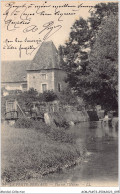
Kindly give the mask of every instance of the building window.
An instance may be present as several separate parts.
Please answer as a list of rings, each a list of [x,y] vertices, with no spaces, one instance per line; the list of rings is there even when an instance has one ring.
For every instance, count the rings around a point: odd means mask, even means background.
[[[46,79],[46,74],[41,74],[42,79],[46,80],[44,79]]]
[[[47,84],[42,84],[42,92],[43,92],[47,90]]]
[[[27,88],[27,84],[22,84],[23,89],[24,88]]]
[[[60,93],[61,90],[61,86],[59,82],[58,84],[58,90]]]
[[[22,84],[22,91],[27,91],[27,84]]]

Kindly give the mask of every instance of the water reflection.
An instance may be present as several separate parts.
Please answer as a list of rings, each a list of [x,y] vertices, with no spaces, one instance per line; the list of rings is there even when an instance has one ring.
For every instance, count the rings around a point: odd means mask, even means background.
[[[105,151],[105,144],[113,144],[113,140],[115,141],[114,144],[116,144],[118,135],[118,133],[115,128],[113,128],[107,124],[104,125],[100,122],[90,122],[89,124],[88,122],[86,129],[85,127],[85,131],[84,132],[81,128],[83,127],[81,125],[79,129],[81,132],[81,129],[83,134],[84,134],[83,137],[85,145],[88,150],[96,152],[101,151]],[[84,122],[82,125],[86,125]]]
[[[100,122],[90,122],[88,128],[88,130],[86,131],[91,132],[89,131],[94,132],[91,134],[95,137],[101,138],[104,137],[108,136],[109,137],[117,138],[118,134],[118,130],[117,132],[116,129],[111,126],[107,123],[104,124]]]
[[[74,128],[74,132],[77,133],[78,137],[87,149],[88,153],[92,153],[92,158],[89,160],[88,158],[88,164],[87,162],[80,172],[75,172],[73,177],[72,180],[76,181],[76,180],[81,178],[87,180],[95,180],[93,179],[100,181],[105,180],[109,181],[114,180],[118,181],[118,131],[107,124],[104,125],[100,122],[91,122],[87,123],[81,123],[77,126]]]
[[[105,152],[105,145],[103,144],[113,144],[113,140],[115,145],[117,144],[118,132],[115,128],[113,128],[107,124],[104,124],[99,121],[97,122],[84,122],[71,128],[70,134],[71,132],[71,131],[77,135],[77,142],[79,142],[85,146],[88,150],[93,151],[97,151],[104,150]]]
[[[84,137],[82,136],[87,137],[91,137],[89,136],[96,138],[101,138],[107,136],[115,138],[119,137],[118,136],[118,131],[114,128],[110,126],[107,124],[104,125],[100,122],[90,122],[88,123],[83,123],[79,124],[76,128],[75,126],[75,130],[78,130],[78,132],[80,135],[80,136]]]

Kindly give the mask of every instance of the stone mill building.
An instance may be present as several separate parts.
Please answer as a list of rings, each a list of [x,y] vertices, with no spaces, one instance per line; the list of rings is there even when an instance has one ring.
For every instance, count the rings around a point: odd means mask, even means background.
[[[65,81],[64,80],[65,76],[65,72],[60,68],[60,62],[58,52],[55,46],[52,41],[48,42],[44,42],[38,50],[33,60],[32,61],[30,66],[28,70],[27,71],[27,84],[28,89],[33,88],[40,92],[41,93],[47,90],[54,90],[55,92],[59,92],[64,89],[65,85]]]
[[[38,92],[42,93],[47,90],[52,90],[55,92],[59,92],[65,89],[66,85],[65,80],[66,73],[62,70],[60,62],[60,58],[57,50],[55,46],[52,41],[48,41],[50,42],[43,42],[34,57],[32,61],[28,60],[29,61],[8,61],[10,62],[4,61],[2,63],[2,81],[1,86],[5,89],[5,93],[9,92],[11,90],[20,90],[24,91],[28,90],[32,88],[36,89]]]

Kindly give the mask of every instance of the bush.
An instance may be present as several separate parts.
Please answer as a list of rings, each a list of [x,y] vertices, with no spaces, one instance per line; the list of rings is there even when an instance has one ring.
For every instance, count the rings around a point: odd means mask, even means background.
[[[78,105],[78,99],[71,89],[68,87],[66,89],[62,91],[58,94],[58,98],[61,104],[63,105],[67,104],[75,106],[76,105]],[[83,105],[83,102],[82,103]]]
[[[65,119],[63,114],[59,112],[58,114],[58,112],[54,112],[53,115],[53,120],[57,127],[62,127],[66,129],[69,127],[69,124],[66,119]]]
[[[14,126],[17,128],[29,128],[33,127],[33,120],[30,119],[25,117],[21,117],[23,118],[20,118],[16,121]]]
[[[52,91],[48,90],[49,91],[45,91],[41,94],[39,94],[39,97],[40,101],[51,102],[57,99],[57,95]]]
[[[67,143],[73,143],[71,144],[75,143],[76,140],[74,134],[69,134],[65,132],[67,131],[64,131],[64,128],[58,128],[54,130],[52,129],[48,135],[48,137],[49,137],[54,141],[62,142]]]
[[[74,134],[70,134],[66,132],[64,128],[57,127],[53,124],[54,125],[49,126],[44,123],[40,123],[40,125],[36,124],[38,125],[35,125],[35,129],[39,131],[39,132],[47,135],[47,138],[48,136],[51,140],[60,142],[71,143],[75,143],[76,138]]]
[[[41,133],[48,134],[50,131],[51,127],[47,125],[43,122],[37,121],[35,121],[35,123],[33,127]]]
[[[47,133],[48,129],[49,131],[49,126],[48,126],[42,121],[34,120],[26,117],[22,117],[20,118],[16,121],[16,122],[14,126],[16,127],[14,128],[34,128],[41,131],[42,132]]]

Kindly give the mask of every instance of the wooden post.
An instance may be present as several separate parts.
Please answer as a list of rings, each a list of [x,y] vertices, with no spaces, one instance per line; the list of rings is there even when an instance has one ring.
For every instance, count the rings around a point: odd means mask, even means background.
[[[14,105],[14,110],[17,111],[17,102],[15,98]]]
[[[7,100],[6,102],[6,106],[5,109],[7,113]]]

